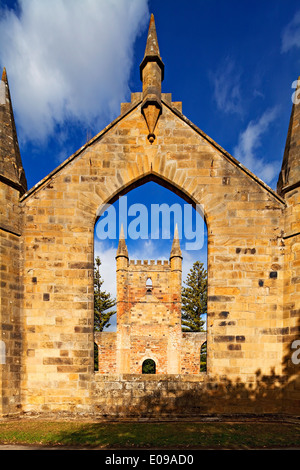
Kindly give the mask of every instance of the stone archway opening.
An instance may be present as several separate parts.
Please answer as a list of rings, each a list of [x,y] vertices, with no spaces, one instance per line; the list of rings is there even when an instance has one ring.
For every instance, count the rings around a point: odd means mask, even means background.
[[[159,302],[167,306],[164,275],[160,273],[150,274],[152,267],[160,263],[161,271],[169,264],[172,245],[175,231],[177,230],[181,252],[180,285],[177,292],[177,300],[180,300],[182,286],[193,267],[195,262],[201,262],[207,270],[207,229],[202,209],[197,211],[196,203],[180,190],[169,183],[154,175],[139,179],[111,199],[110,203],[101,208],[95,225],[94,240],[94,256],[100,256],[103,279],[103,289],[116,298],[119,315],[121,310],[120,291],[118,289],[116,273],[117,269],[116,258],[121,231],[124,237],[128,258],[125,263],[142,266],[138,282],[134,273],[125,274],[131,276],[131,281],[138,289],[137,299],[148,293],[146,301]],[[185,349],[184,358],[177,361],[176,372],[185,373],[200,373],[200,351],[196,352],[200,346],[191,320],[191,331],[185,329],[184,338]],[[110,327],[104,328],[102,336],[97,333],[98,340],[108,347],[110,356],[113,346],[110,341],[119,341],[118,330],[118,313],[109,320]],[[136,318],[142,318],[144,312],[136,307],[130,314],[133,322],[137,322]],[[125,368],[126,372],[140,373],[129,359]],[[151,313],[157,318],[161,318],[162,323],[166,322],[163,316],[167,317],[167,313]],[[110,369],[111,372],[118,371],[118,358],[115,357],[116,368]],[[145,330],[151,330],[152,325],[146,326],[150,319],[146,319]],[[168,373],[168,365],[158,373]],[[181,322],[180,307],[176,315]],[[110,372],[105,366],[102,373]],[[142,285],[138,287],[139,281],[143,277]],[[198,364],[195,366],[190,365],[194,360]],[[105,357],[102,350],[100,357]],[[206,311],[204,317],[206,328]],[[169,362],[172,355],[169,351]],[[148,274],[144,266],[148,266]],[[146,351],[142,350],[138,354],[142,354]],[[131,309],[135,303],[131,302]],[[109,333],[115,334],[114,338]]]
[[[144,360],[142,366],[142,374],[155,374],[156,372],[156,364],[154,360],[150,358]]]
[[[146,283],[146,289],[148,294],[151,294],[153,286],[153,285],[151,277],[148,277]]]

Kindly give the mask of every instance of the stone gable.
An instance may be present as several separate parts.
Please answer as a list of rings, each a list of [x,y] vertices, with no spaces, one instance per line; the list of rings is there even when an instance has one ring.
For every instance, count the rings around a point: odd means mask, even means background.
[[[39,413],[96,414],[100,416],[170,417],[197,416],[202,413],[299,413],[299,366],[291,361],[291,345],[299,336],[300,325],[299,184],[297,177],[298,159],[294,147],[299,142],[298,127],[293,123],[299,109],[293,111],[281,178],[289,176],[292,185],[283,187],[280,179],[280,194],[272,190],[187,119],[181,112],[181,103],[172,101],[171,94],[162,94],[160,86],[164,67],[158,50],[147,47],[141,66],[143,91],[132,95],[131,103],[122,103],[120,116],[33,188],[24,194],[23,180],[16,181],[10,170],[1,175],[1,339],[6,355],[0,366],[1,395],[0,414]],[[94,226],[104,204],[113,202],[121,195],[149,181],[154,181],[171,190],[193,205],[201,205],[207,226],[208,244],[207,373],[199,373],[199,350],[204,339],[202,334],[180,333],[180,281],[178,272],[172,274],[171,261],[166,265],[140,265],[128,263],[117,268],[119,329],[116,333],[93,333],[93,307]],[[150,355],[157,361],[157,373],[153,377],[140,374],[142,361]],[[99,345],[99,357],[104,365],[98,373],[94,371],[94,341]],[[152,276],[153,290],[147,295],[146,276]],[[149,331],[147,336],[141,328],[142,321],[146,321]],[[289,158],[289,142],[293,142],[293,158]],[[122,304],[124,291],[127,296],[126,307]],[[158,272],[162,272],[160,281],[156,284]],[[150,31],[156,26],[151,18]]]

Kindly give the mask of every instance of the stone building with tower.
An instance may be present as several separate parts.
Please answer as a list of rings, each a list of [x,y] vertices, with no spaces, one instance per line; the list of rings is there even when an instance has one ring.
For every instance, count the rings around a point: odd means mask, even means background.
[[[122,103],[120,116],[28,191],[20,154],[7,75],[4,70],[0,84],[0,248],[1,252],[0,373],[0,416],[56,415],[115,417],[197,417],[210,413],[300,415],[299,339],[300,326],[300,79],[295,95],[283,158],[276,192],[269,187],[182,114],[182,104],[160,89],[165,70],[158,46],[154,17],[151,16],[145,54],[140,66],[142,90],[131,94],[131,103]],[[184,364],[195,346],[180,331],[180,256],[171,257],[167,265],[130,263],[121,237],[117,258],[118,296],[118,331],[105,340],[94,333],[93,277],[94,259],[94,229],[100,207],[148,181],[154,181],[181,196],[187,203],[203,206],[208,238],[207,372],[201,373]],[[111,365],[110,370],[94,371],[94,341]],[[141,374],[141,362],[148,357],[156,361],[156,374]],[[148,336],[141,327],[141,317],[147,325]]]
[[[156,374],[199,374],[201,347],[206,341],[206,333],[182,333],[181,318],[182,256],[177,227],[176,227],[169,261],[156,260],[129,260],[128,252],[123,230],[121,233],[116,258],[117,290],[117,331],[96,333],[95,340],[99,349],[99,373],[106,374],[142,374],[143,363],[148,359],[154,362]]]

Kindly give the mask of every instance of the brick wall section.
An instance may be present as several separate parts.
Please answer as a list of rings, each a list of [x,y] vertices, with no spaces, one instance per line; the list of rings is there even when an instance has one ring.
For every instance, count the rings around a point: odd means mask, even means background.
[[[116,374],[117,370],[116,369],[116,332],[99,332],[95,334],[95,341],[98,347],[98,367],[99,373],[108,374]]]
[[[200,374],[200,363],[201,349],[202,345],[206,342],[206,333],[198,332],[192,333],[185,332],[182,333],[181,352],[181,374]]]

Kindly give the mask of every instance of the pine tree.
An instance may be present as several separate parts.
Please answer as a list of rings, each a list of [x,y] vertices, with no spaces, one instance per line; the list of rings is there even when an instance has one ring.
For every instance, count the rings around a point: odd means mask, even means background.
[[[196,261],[193,265],[184,283],[187,287],[182,287],[182,330],[185,332],[194,332],[205,331],[204,328],[205,321],[203,317],[207,312],[207,272],[204,268],[203,263]]]
[[[111,294],[106,292],[102,290],[103,280],[100,273],[100,268],[101,262],[99,257],[96,257],[94,265],[94,327],[95,331],[103,331],[104,328],[110,326],[109,320],[111,316],[117,312],[115,310],[111,310],[116,304],[116,299],[112,298]]]

